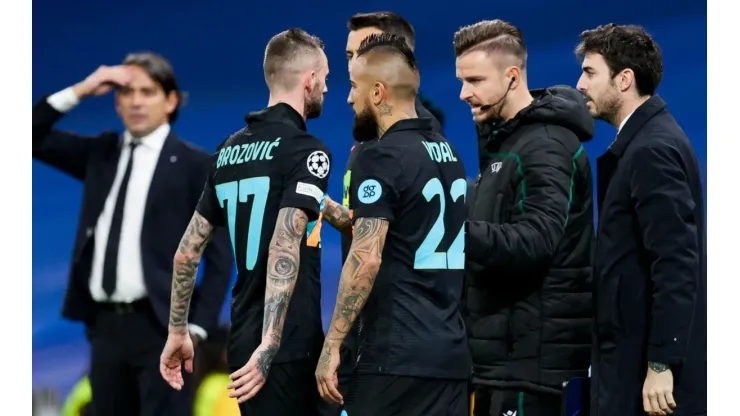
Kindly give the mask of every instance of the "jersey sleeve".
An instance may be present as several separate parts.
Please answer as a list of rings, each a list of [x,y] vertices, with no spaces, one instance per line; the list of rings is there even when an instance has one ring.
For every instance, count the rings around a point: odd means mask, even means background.
[[[196,207],[196,211],[210,223],[217,226],[224,226],[224,220],[223,209],[218,198],[215,188],[215,183],[214,179],[215,171],[215,166],[208,174],[200,199]]]
[[[294,153],[291,165],[288,169],[288,174],[283,192],[280,208],[292,207],[302,209],[307,215],[310,222],[317,219],[321,210],[325,196],[327,192],[332,160],[331,154],[325,146],[317,139],[307,139],[311,144],[302,147]]]
[[[400,189],[399,180],[403,161],[390,147],[378,145],[363,146],[361,153],[357,155],[353,180],[357,185],[354,190],[356,206],[354,210],[354,218],[382,218],[392,222],[395,217],[395,212],[400,199]]]

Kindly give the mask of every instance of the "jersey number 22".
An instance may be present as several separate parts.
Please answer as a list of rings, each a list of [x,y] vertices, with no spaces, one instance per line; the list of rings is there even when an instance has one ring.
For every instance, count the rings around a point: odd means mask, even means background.
[[[446,252],[435,252],[446,232],[444,223],[445,205],[445,193],[441,181],[436,177],[427,182],[421,192],[429,203],[435,196],[439,196],[440,210],[438,217],[424,240],[416,252],[414,264],[414,269],[463,269],[465,264],[464,245],[465,247],[464,223],[460,228],[455,239]],[[466,180],[461,178],[454,181],[449,192],[454,203],[462,196],[464,202],[468,185]]]

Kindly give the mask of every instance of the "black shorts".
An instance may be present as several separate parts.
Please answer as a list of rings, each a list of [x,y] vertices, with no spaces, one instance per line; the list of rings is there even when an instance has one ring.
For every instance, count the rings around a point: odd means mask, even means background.
[[[355,374],[350,382],[348,394],[344,399],[347,416],[468,416],[468,387],[467,380],[454,380],[388,375],[375,375]]]
[[[251,416],[274,416],[278,415],[317,416],[317,409],[320,399],[315,377],[316,359],[306,359],[284,363],[274,364],[270,368],[267,381],[258,394],[248,401],[239,405],[241,414]],[[232,372],[238,370],[232,367]]]
[[[561,404],[562,400],[560,395],[544,393],[535,394],[528,392],[509,390],[495,389],[485,386],[476,386],[474,389],[474,395],[473,416],[495,416],[506,415],[547,416],[557,416],[561,414]]]

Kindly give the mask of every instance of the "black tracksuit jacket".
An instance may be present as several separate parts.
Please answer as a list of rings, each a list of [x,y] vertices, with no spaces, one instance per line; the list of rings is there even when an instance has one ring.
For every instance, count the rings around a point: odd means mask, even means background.
[[[563,380],[586,375],[590,358],[592,306],[591,301],[592,249],[594,240],[592,184],[590,164],[581,142],[590,140],[594,132],[594,122],[580,93],[566,86],[532,91],[534,102],[503,124],[478,126],[480,173],[468,193],[470,214],[466,235],[467,281],[464,306],[473,362],[473,384],[536,392],[560,393]]]

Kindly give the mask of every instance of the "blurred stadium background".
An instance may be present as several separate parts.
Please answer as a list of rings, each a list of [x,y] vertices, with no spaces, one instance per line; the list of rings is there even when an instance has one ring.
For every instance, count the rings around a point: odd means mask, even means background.
[[[267,97],[261,66],[265,43],[273,34],[296,25],[324,39],[332,73],[322,118],[309,122],[309,129],[327,143],[334,155],[335,164],[330,187],[331,196],[340,197],[344,163],[351,144],[352,113],[345,101],[349,90],[344,50],[347,18],[357,12],[390,10],[405,16],[414,25],[417,36],[417,52],[422,74],[422,94],[445,114],[446,133],[463,157],[469,177],[478,173],[474,131],[467,106],[458,99],[460,83],[455,79],[452,34],[459,27],[482,19],[499,18],[511,21],[522,29],[529,51],[529,86],[535,88],[559,84],[575,85],[581,69],[572,52],[581,31],[608,22],[640,24],[647,28],[663,48],[665,76],[658,91],[693,142],[701,163],[706,191],[706,1],[696,0],[627,0],[619,3],[578,0],[474,3],[445,1],[424,5],[410,1],[367,1],[356,4],[331,1],[312,3],[284,0],[277,9],[262,3],[227,0],[207,6],[205,2],[181,3],[141,0],[100,2],[89,0],[62,2],[35,0],[33,11],[33,101],[82,79],[101,64],[118,64],[129,51],[150,50],[162,54],[172,62],[182,88],[188,92],[188,102],[174,128],[183,137],[211,151],[230,133],[242,126],[245,113],[265,106]],[[86,370],[89,351],[82,326],[59,318],[81,197],[81,184],[35,161],[33,169],[33,388],[53,388],[63,397]],[[63,119],[59,127],[85,133],[120,127],[110,96],[87,101]],[[329,228],[323,234],[323,309],[325,326],[332,310],[341,266],[339,236]],[[585,146],[593,163],[615,136],[614,128],[598,122],[596,138]],[[222,319],[229,320],[225,306]]]

